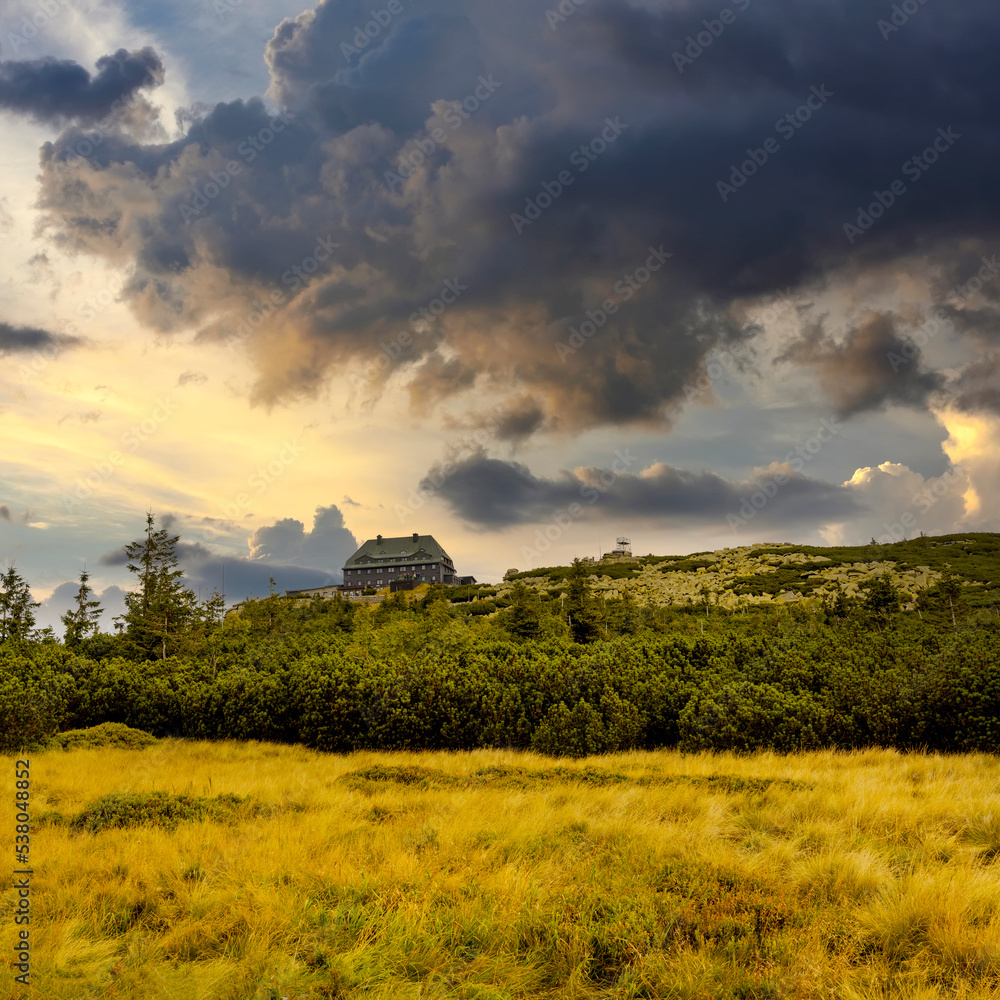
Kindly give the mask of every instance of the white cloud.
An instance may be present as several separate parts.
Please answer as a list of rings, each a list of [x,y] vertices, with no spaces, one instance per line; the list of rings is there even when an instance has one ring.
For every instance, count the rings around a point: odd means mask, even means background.
[[[881,544],[916,537],[923,531],[927,534],[945,534],[960,530],[966,511],[965,495],[969,484],[967,470],[961,466],[952,467],[937,477],[926,477],[902,464],[883,461],[879,466],[859,468],[844,485],[854,491],[860,503],[869,508],[870,513],[847,522],[827,525],[820,531],[828,544],[858,544],[872,537]]]
[[[951,461],[967,470],[969,486],[965,496],[966,512],[962,527],[980,530],[998,530],[997,513],[1000,508],[1000,462],[997,457],[1000,450],[1000,417],[986,414],[972,415],[955,411],[946,410],[935,413],[936,417],[949,433],[949,438],[941,446]]]

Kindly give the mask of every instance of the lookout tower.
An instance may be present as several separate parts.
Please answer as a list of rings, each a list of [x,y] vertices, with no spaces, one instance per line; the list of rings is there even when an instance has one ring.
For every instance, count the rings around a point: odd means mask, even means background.
[[[631,558],[632,554],[631,545],[631,539],[624,537],[618,537],[616,541],[616,546],[612,553],[612,555],[618,558]]]

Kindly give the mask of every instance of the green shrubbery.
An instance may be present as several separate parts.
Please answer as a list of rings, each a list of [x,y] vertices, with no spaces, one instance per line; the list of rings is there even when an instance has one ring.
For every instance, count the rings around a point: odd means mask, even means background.
[[[641,606],[630,594],[608,601],[591,592],[587,567],[577,562],[562,575],[567,591],[541,594],[517,579],[503,598],[450,606],[447,588],[437,587],[413,605],[402,592],[371,608],[336,599],[297,603],[272,595],[217,623],[208,609],[185,634],[156,640],[156,657],[117,636],[84,636],[68,646],[16,637],[0,644],[0,753],[56,746],[146,745],[133,731],[160,736],[302,743],[325,751],[510,748],[568,757],[670,746],[692,751],[878,746],[956,751],[995,750],[1000,733],[1000,630],[976,626],[972,608],[987,592],[946,573],[906,612],[890,576],[874,577],[857,598],[837,593],[824,604],[759,607],[730,614],[706,602],[688,607]],[[958,541],[906,543],[911,559],[954,557]],[[992,568],[1000,541],[986,535],[975,543],[982,575]],[[713,564],[697,557],[669,562],[674,568]],[[854,556],[854,550],[825,550],[830,560]],[[163,541],[150,523],[149,545]]]
[[[718,750],[749,752],[755,749],[771,749],[782,752],[812,749],[825,744],[827,713],[811,693],[790,691],[772,684],[754,684],[744,680],[728,684],[719,690],[702,692],[692,698],[681,712],[679,720],[680,739],[677,746],[684,751]]]
[[[43,748],[52,734],[60,728],[73,710],[77,692],[74,671],[79,669],[79,661],[60,647],[19,643],[0,644],[0,753],[14,753]]]
[[[248,641],[223,651],[215,676],[203,661],[178,658],[138,663],[118,658],[99,662],[82,659],[54,645],[0,651],[0,714],[5,751],[44,746],[57,730],[59,746],[142,746],[152,736],[299,742],[324,750],[507,747],[569,757],[667,745],[689,750],[749,750],[765,747],[782,752],[821,746],[995,751],[1000,730],[1000,638],[991,633],[945,634],[918,641],[895,635],[827,631],[763,638],[662,636],[651,632],[578,646],[565,637],[523,641],[481,636],[456,622],[440,630],[408,619],[409,613],[367,631],[274,636],[265,644]]]
[[[643,733],[643,717],[635,705],[619,697],[610,687],[601,697],[600,706],[596,708],[581,698],[571,710],[563,701],[553,704],[532,735],[530,749],[552,756],[582,757],[632,749],[640,745]]]

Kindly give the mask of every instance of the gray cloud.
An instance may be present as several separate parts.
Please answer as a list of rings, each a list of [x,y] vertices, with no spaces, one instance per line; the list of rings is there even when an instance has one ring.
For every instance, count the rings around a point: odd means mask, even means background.
[[[272,525],[258,529],[250,540],[250,558],[255,561],[267,560],[274,562],[326,570],[339,575],[343,563],[358,547],[358,542],[345,525],[343,515],[335,505],[317,508],[311,530],[307,531],[302,522],[291,518],[286,518]]]
[[[545,521],[576,503],[582,507],[581,518],[606,520],[637,519],[662,524],[702,524],[724,521],[727,515],[739,513],[742,502],[760,489],[759,482],[775,479],[775,470],[762,474],[757,481],[733,482],[707,471],[695,473],[658,463],[638,474],[595,468],[564,471],[555,480],[535,476],[524,464],[493,459],[481,453],[447,471],[433,468],[421,485],[422,490],[436,493],[460,519],[479,527],[494,528]],[[852,515],[860,509],[854,496],[845,488],[813,480],[783,468],[786,479],[758,515],[758,523],[778,525]]]
[[[320,525],[305,533],[300,522],[286,519],[255,533],[252,554],[245,557],[222,556],[199,543],[179,543],[177,550],[186,585],[206,599],[214,589],[224,593],[229,603],[249,598],[267,596],[272,577],[278,593],[288,589],[300,589],[342,582],[341,569],[344,559],[356,549],[352,536],[350,546],[343,545],[344,539],[337,534],[335,508],[321,508],[316,518]],[[261,545],[271,543],[268,552],[261,551]]]
[[[818,324],[778,358],[779,362],[793,362],[811,367],[818,373],[821,384],[835,403],[838,416],[846,417],[882,408],[891,403],[924,408],[931,394],[942,389],[945,384],[944,376],[922,369],[920,349],[898,334],[893,315],[872,314],[852,329],[842,343],[835,343]]]
[[[7,505],[0,505],[0,520],[3,520],[9,522],[12,520],[10,509]]]
[[[495,434],[498,440],[510,441],[515,443],[528,438],[543,426],[545,421],[545,412],[543,406],[535,399],[529,397],[513,401],[501,417],[497,425]]]
[[[36,612],[36,621],[39,628],[51,627],[56,635],[61,638],[64,633],[64,627],[59,618],[74,606],[80,583],[71,581],[59,585],[40,605]],[[91,599],[98,600],[101,605],[102,614],[100,620],[101,631],[108,633],[115,633],[114,618],[125,612],[125,591],[117,585],[111,585],[102,591],[92,594]]]
[[[185,582],[197,593],[200,587],[202,598],[208,598],[214,588],[223,593],[223,573],[227,606],[245,599],[267,597],[270,591],[270,580],[274,579],[276,592],[280,594],[287,590],[313,588],[341,582],[341,574],[291,565],[262,562],[244,559],[226,559],[216,558],[186,569]]]
[[[11,61],[0,63],[0,108],[28,115],[38,121],[57,122],[72,120],[85,124],[97,122],[110,114],[125,100],[142,88],[155,86],[162,82],[163,66],[158,56],[150,47],[131,53],[123,49],[97,60],[97,73],[93,76],[76,62],[48,57],[33,61]]]
[[[59,350],[82,343],[80,339],[66,335],[55,334],[41,328],[16,326],[0,321],[0,354],[38,350]]]
[[[120,547],[102,554],[98,559],[98,564],[107,567],[119,567],[128,565],[128,559],[124,545]]]
[[[272,97],[287,115],[278,121],[258,98],[221,103],[191,118],[187,134],[173,143],[148,144],[124,132],[105,138],[87,162],[59,171],[55,161],[79,139],[73,129],[43,148],[41,205],[50,234],[67,249],[136,264],[124,297],[142,324],[164,333],[196,326],[203,341],[239,336],[260,369],[253,401],[269,404],[320,392],[327,376],[371,363],[405,330],[413,338],[389,368],[409,380],[412,404],[419,412],[491,391],[508,396],[511,416],[498,433],[514,442],[541,430],[575,431],[602,425],[668,425],[709,352],[740,336],[733,306],[746,298],[811,287],[839,269],[946,264],[955,248],[995,245],[1000,227],[993,166],[1000,114],[983,90],[1000,37],[1000,12],[983,0],[925,8],[885,44],[863,0],[802,5],[789,0],[751,4],[683,74],[673,58],[720,8],[710,0],[661,11],[617,0],[590,0],[553,33],[535,3],[434,0],[408,7],[355,54],[342,49],[370,17],[364,3],[327,1],[279,26],[267,47]],[[915,364],[885,380],[864,368],[896,332],[859,320],[846,348],[809,336],[787,359],[817,373],[834,390],[837,377],[862,379],[857,389],[833,391],[841,413],[859,413],[891,404],[923,405],[940,382]],[[843,227],[898,177],[906,193],[852,244]],[[725,202],[715,184],[771,137],[781,148]],[[468,289],[416,333],[409,319],[456,276]],[[940,128],[959,136],[931,168],[911,179],[903,169],[937,137]],[[833,94],[801,129],[786,122],[818,86]],[[334,255],[299,279],[294,269],[311,259],[320,238],[339,243]],[[674,257],[641,279],[651,249],[663,246]],[[516,232],[514,213],[533,217]]]
[[[317,507],[311,530],[307,531],[301,521],[288,518],[258,529],[249,541],[249,553],[245,556],[222,554],[200,542],[179,541],[175,550],[187,586],[206,599],[214,588],[222,592],[224,575],[226,597],[230,603],[253,596],[267,596],[270,578],[274,578],[279,592],[288,589],[300,589],[342,582],[342,565],[358,546],[358,542],[344,524],[343,516],[336,506]],[[104,553],[98,561],[101,566],[122,567],[128,565],[124,545]],[[169,531],[182,532],[182,525],[176,515],[166,514],[158,517],[158,524]],[[213,519],[206,517],[205,522],[214,523]]]
[[[995,353],[985,357],[969,366],[955,379],[951,386],[954,396],[955,405],[964,411],[973,413],[986,411],[1000,416],[1000,354]]]
[[[84,424],[96,422],[100,420],[103,414],[101,410],[93,410],[89,411],[79,411],[75,413],[67,414],[60,418],[58,422],[61,425],[67,421],[72,419]]]

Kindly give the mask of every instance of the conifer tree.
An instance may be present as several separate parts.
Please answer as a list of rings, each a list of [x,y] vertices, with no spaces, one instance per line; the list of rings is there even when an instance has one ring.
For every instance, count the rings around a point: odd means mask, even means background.
[[[627,589],[622,591],[620,599],[613,604],[613,616],[612,620],[615,633],[621,635],[627,635],[635,633],[640,628],[641,618],[640,610],[631,592]]]
[[[207,629],[212,629],[222,626],[226,615],[225,598],[217,588],[213,588],[211,595],[201,603],[201,618]]]
[[[76,649],[86,639],[97,633],[102,610],[100,602],[92,599],[93,591],[89,584],[89,574],[85,569],[80,575],[80,586],[75,598],[75,606],[60,618],[65,628],[64,643],[69,649]]]
[[[850,616],[855,603],[854,599],[848,597],[840,583],[838,583],[835,591],[822,601],[828,625],[829,624],[845,622]]]
[[[568,578],[566,607],[570,628],[574,641],[581,643],[592,641],[599,637],[598,613],[591,591],[588,567],[578,559],[574,559]]]
[[[17,571],[14,565],[10,564],[6,573],[0,576],[0,643],[8,641],[24,641],[29,638],[34,627],[35,619],[32,609],[39,606],[39,602],[33,602],[28,585]]]
[[[936,584],[921,591],[917,597],[916,605],[922,619],[927,615],[927,621],[938,628],[951,628],[957,634],[959,630],[959,624],[967,616],[969,611],[965,596],[965,587],[961,579],[953,575],[950,569],[946,569]]]
[[[964,613],[965,609],[963,598],[963,588],[962,581],[954,576],[949,570],[944,573],[938,584],[938,589],[941,596],[942,603],[947,606],[947,613],[954,631],[958,633],[958,618],[959,612]]]
[[[522,580],[515,580],[510,592],[511,605],[503,617],[505,626],[512,634],[524,639],[537,637],[540,626],[540,606],[538,596],[530,591]]]
[[[892,626],[901,607],[900,590],[894,585],[891,573],[886,572],[870,583],[863,604],[863,609],[871,626],[881,633]]]
[[[214,587],[211,595],[200,603],[194,611],[190,624],[190,642],[186,645],[200,656],[207,656],[211,667],[213,679],[216,674],[216,666],[219,653],[225,633],[224,625],[226,612],[224,596]]]
[[[125,549],[129,570],[138,577],[139,589],[125,595],[126,611],[117,621],[122,621],[127,639],[135,653],[147,659],[162,658],[177,650],[196,612],[196,596],[182,584],[183,571],[179,567],[175,549],[180,536],[171,536],[165,528],[155,529],[155,515],[147,511],[145,539],[130,542]]]

